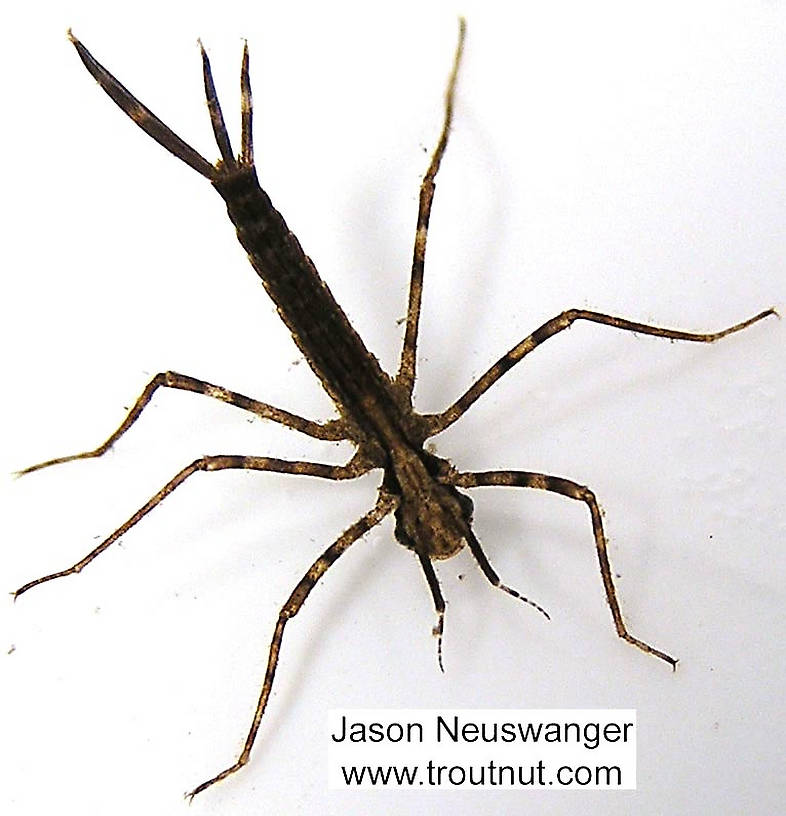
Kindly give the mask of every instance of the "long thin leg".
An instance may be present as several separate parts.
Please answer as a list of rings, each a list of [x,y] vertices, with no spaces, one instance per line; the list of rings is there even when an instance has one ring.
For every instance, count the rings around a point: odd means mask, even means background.
[[[584,320],[614,327],[623,330],[675,340],[710,343],[728,335],[742,330],[771,315],[778,315],[774,308],[770,308],[744,321],[715,333],[693,333],[654,326],[596,312],[578,309],[570,309],[549,320],[511,349],[495,363],[454,403],[442,413],[426,416],[430,435],[438,433],[453,423],[483,394],[517,363],[544,341],[569,327],[577,320]]]
[[[521,471],[460,472],[450,479],[451,484],[468,488],[484,486],[505,486],[533,488],[554,492],[585,503],[589,507],[599,564],[605,592],[617,633],[621,638],[647,653],[660,658],[676,668],[677,660],[630,634],[624,622],[617,598],[607,551],[607,544],[602,524],[600,509],[595,496],[590,489],[569,480],[544,474]]]
[[[358,459],[344,466],[333,466],[325,464],[302,461],[289,461],[266,457],[231,455],[213,455],[199,458],[181,470],[123,524],[78,562],[65,570],[44,576],[25,584],[14,593],[15,599],[33,587],[54,579],[78,573],[129,530],[184,482],[187,478],[200,471],[214,471],[230,469],[242,469],[311,476],[335,480],[352,479],[368,470],[368,465]]]
[[[432,631],[437,639],[437,655],[439,668],[444,674],[444,668],[442,656],[442,642],[444,627],[445,603],[436,573],[430,560],[428,555],[418,552],[417,554],[426,578],[430,591],[431,591],[437,615],[437,622]]]
[[[435,189],[435,181],[447,144],[452,117],[457,76],[463,51],[466,29],[465,21],[462,17],[459,22],[459,38],[445,96],[445,104],[443,125],[439,141],[432,156],[431,162],[421,184],[417,224],[410,281],[408,309],[405,334],[399,370],[396,381],[411,398],[415,379],[417,342],[421,307],[424,267],[428,228]]]
[[[20,471],[16,475],[24,475],[54,465],[76,460],[99,457],[105,453],[137,420],[157,389],[163,387],[188,391],[205,395],[222,401],[266,419],[276,422],[318,439],[335,441],[347,438],[344,423],[340,420],[334,420],[323,424],[312,421],[233,391],[206,382],[190,376],[169,371],[157,374],[147,385],[121,424],[106,441],[93,450],[48,460],[28,467]]]
[[[288,621],[299,612],[310,592],[327,569],[357,540],[376,525],[396,507],[397,499],[387,494],[381,494],[374,508],[349,527],[312,565],[297,585],[280,611],[270,647],[267,667],[252,723],[242,751],[236,762],[215,776],[199,785],[187,795],[190,799],[215,783],[227,777],[247,764],[271,691],[277,667],[284,629]]]

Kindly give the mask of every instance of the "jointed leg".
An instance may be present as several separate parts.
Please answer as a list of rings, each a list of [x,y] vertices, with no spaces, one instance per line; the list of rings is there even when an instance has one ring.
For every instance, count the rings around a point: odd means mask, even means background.
[[[82,559],[67,569],[41,577],[22,586],[14,594],[15,598],[32,588],[38,585],[54,579],[78,573],[119,538],[123,535],[159,504],[189,477],[198,471],[213,471],[229,469],[243,469],[302,475],[338,480],[355,478],[367,470],[367,466],[359,461],[356,465],[351,462],[343,467],[302,461],[289,461],[266,457],[222,455],[200,457],[183,469],[167,483],[123,524]]]
[[[298,613],[307,597],[320,578],[335,561],[357,540],[377,524],[394,509],[397,500],[393,497],[382,493],[374,508],[347,529],[313,564],[295,588],[279,613],[270,648],[268,662],[262,687],[250,730],[241,754],[235,763],[212,778],[197,786],[187,797],[192,798],[197,794],[240,769],[247,763],[271,692],[278,661],[284,629],[288,621]]]
[[[542,474],[520,471],[490,471],[488,472],[459,473],[450,482],[455,485],[468,488],[483,486],[507,486],[535,488],[557,493],[584,502],[590,511],[598,559],[606,596],[617,632],[619,636],[636,647],[665,661],[675,668],[677,660],[630,634],[624,622],[618,602],[607,551],[607,544],[603,529],[600,510],[594,494],[586,487],[565,479]]]
[[[428,416],[431,435],[442,431],[454,422],[484,393],[518,362],[544,341],[571,326],[578,319],[610,326],[627,331],[678,340],[709,343],[736,332],[740,331],[769,316],[777,314],[775,310],[770,308],[747,320],[715,333],[691,333],[639,323],[622,318],[586,310],[572,309],[564,312],[548,321],[511,349],[493,365],[452,405],[442,413]]]
[[[72,455],[52,459],[31,466],[19,471],[18,476],[29,473],[54,465],[76,460],[98,457],[104,454],[137,420],[157,389],[163,387],[184,390],[209,396],[250,412],[263,418],[271,420],[318,439],[334,441],[346,438],[345,428],[341,420],[336,420],[323,424],[314,422],[246,396],[186,375],[169,371],[157,374],[148,384],[116,431],[103,443],[93,450]]]
[[[424,268],[428,228],[435,188],[435,181],[447,144],[452,117],[457,75],[462,55],[466,28],[465,21],[460,18],[459,38],[446,93],[443,125],[440,138],[420,187],[418,216],[410,282],[408,308],[404,341],[397,379],[397,383],[411,396],[415,379],[417,341],[421,306]]]

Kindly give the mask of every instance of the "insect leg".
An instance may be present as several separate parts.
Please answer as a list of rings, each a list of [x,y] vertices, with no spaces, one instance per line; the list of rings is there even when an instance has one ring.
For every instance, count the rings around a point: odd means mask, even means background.
[[[430,435],[436,434],[452,424],[483,394],[519,361],[546,340],[569,327],[577,320],[585,320],[632,332],[676,340],[710,343],[728,335],[742,330],[769,316],[778,314],[771,307],[753,317],[720,331],[712,333],[692,333],[639,323],[622,318],[586,310],[572,309],[566,311],[548,321],[512,348],[495,363],[454,403],[442,413],[426,416],[430,426]]]
[[[127,532],[193,474],[202,471],[214,471],[230,469],[254,470],[297,475],[306,475],[328,479],[339,480],[355,478],[367,470],[368,466],[359,460],[354,460],[342,467],[304,461],[289,461],[266,457],[231,455],[213,455],[199,458],[181,470],[124,523],[83,558],[68,569],[44,576],[23,585],[14,594],[15,599],[33,587],[54,579],[78,573],[119,538]]]
[[[93,450],[67,456],[55,458],[33,465],[18,471],[16,475],[24,475],[54,465],[76,460],[100,457],[135,423],[159,387],[178,389],[201,394],[215,398],[261,417],[278,423],[318,439],[336,441],[348,438],[342,420],[334,420],[323,424],[312,421],[233,391],[206,382],[190,376],[169,371],[157,374],[147,385],[119,427],[103,443]]]
[[[417,342],[422,295],[424,268],[428,228],[435,188],[435,181],[447,144],[451,124],[458,71],[463,51],[466,28],[465,20],[461,18],[459,22],[459,37],[453,64],[446,91],[443,125],[440,137],[429,166],[421,184],[415,242],[412,262],[405,334],[398,374],[396,380],[411,398],[415,379]]]
[[[557,493],[585,503],[589,508],[598,559],[606,596],[618,636],[645,652],[663,660],[676,669],[677,660],[630,634],[624,622],[617,598],[607,551],[607,544],[602,524],[600,509],[595,496],[590,489],[569,480],[544,474],[521,471],[491,471],[485,472],[458,473],[451,479],[451,483],[461,487],[500,486],[525,487],[539,489]]]
[[[248,761],[271,691],[277,667],[284,629],[288,621],[299,612],[310,592],[327,569],[357,540],[376,525],[393,510],[396,504],[396,498],[382,493],[374,508],[349,527],[312,565],[297,585],[280,611],[270,646],[267,666],[260,695],[250,729],[241,753],[236,762],[212,778],[202,783],[187,795],[190,799],[207,788],[242,768]]]

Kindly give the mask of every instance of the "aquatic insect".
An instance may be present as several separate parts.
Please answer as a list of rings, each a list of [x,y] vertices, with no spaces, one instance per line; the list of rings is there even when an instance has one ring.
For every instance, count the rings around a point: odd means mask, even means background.
[[[28,582],[16,591],[16,597],[48,581],[80,572],[196,472],[244,469],[336,480],[352,479],[375,468],[383,471],[377,502],[314,561],[281,608],[274,630],[261,691],[244,748],[235,762],[191,791],[192,797],[247,764],[272,689],[284,632],[322,575],[356,541],[391,513],[395,518],[395,539],[417,556],[431,593],[437,617],[434,629],[440,666],[445,603],[432,561],[450,558],[467,546],[491,585],[548,615],[540,606],[500,581],[472,528],[473,505],[465,490],[487,486],[523,487],[553,492],[584,503],[589,512],[602,581],[617,635],[637,648],[675,667],[676,659],[632,635],[625,625],[617,600],[598,501],[590,488],[565,478],[522,470],[462,471],[424,447],[427,440],[452,425],[508,371],[542,343],[580,320],[662,338],[708,343],[743,329],[775,313],[772,308],[715,333],[693,333],[639,323],[586,309],[570,309],[552,318],[511,348],[444,411],[434,414],[418,414],[412,403],[428,229],[437,175],[450,132],[458,71],[465,39],[465,24],[461,20],[458,44],[447,88],[441,134],[421,185],[404,338],[398,371],[391,378],[371,354],[258,181],[253,151],[252,110],[248,49],[244,48],[241,75],[241,151],[234,152],[216,93],[207,54],[202,48],[203,79],[211,123],[221,159],[214,165],[188,145],[109,73],[74,36],[68,34],[86,68],[123,112],[166,149],[207,179],[225,202],[239,240],[300,351],[335,404],[339,417],[321,424],[243,395],[178,372],[160,372],[149,382],[116,431],[94,450],[44,461],[20,472],[28,473],[57,464],[101,456],[135,423],[159,387],[177,389],[207,395],[320,440],[349,440],[357,450],[345,465],[241,455],[202,456],[183,468],[124,523],[72,567]]]

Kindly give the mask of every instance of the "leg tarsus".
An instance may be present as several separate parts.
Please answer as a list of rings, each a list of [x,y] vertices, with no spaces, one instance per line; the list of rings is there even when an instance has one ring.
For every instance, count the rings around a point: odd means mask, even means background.
[[[214,777],[200,784],[186,795],[187,800],[191,803],[196,795],[197,795],[221,780],[241,769],[247,763],[248,759],[241,757],[236,763],[218,774]]]
[[[428,229],[435,188],[435,180],[447,145],[452,118],[456,83],[463,50],[466,28],[464,18],[459,19],[459,37],[445,95],[445,100],[443,124],[439,140],[432,156],[430,164],[421,184],[415,242],[411,270],[405,334],[399,368],[396,382],[410,398],[414,387],[416,364],[417,343],[422,296],[423,278]]]
[[[637,648],[666,662],[675,670],[678,660],[630,634],[624,621],[618,601],[607,551],[607,544],[603,528],[600,509],[595,495],[589,488],[569,480],[544,474],[521,471],[489,471],[480,472],[457,473],[451,478],[451,483],[459,487],[502,486],[534,488],[554,492],[585,503],[590,511],[594,536],[601,575],[607,600],[618,636]]]
[[[288,621],[299,612],[312,589],[327,570],[353,543],[375,526],[395,508],[397,500],[389,494],[381,493],[374,507],[345,531],[312,565],[297,585],[280,611],[270,646],[266,671],[252,723],[242,751],[236,762],[215,776],[199,785],[187,795],[189,800],[209,787],[234,773],[247,764],[271,691],[277,667],[284,629]]]
[[[93,450],[67,456],[54,458],[31,466],[18,471],[16,475],[20,476],[55,465],[77,460],[100,457],[109,450],[120,437],[124,435],[138,419],[158,388],[162,387],[202,394],[217,399],[266,419],[273,421],[318,439],[333,441],[345,439],[347,435],[345,426],[342,420],[334,420],[323,424],[312,421],[230,390],[177,372],[168,371],[158,373],[145,387],[121,424],[103,443]]]
[[[710,343],[742,330],[769,316],[779,316],[774,308],[769,308],[746,320],[715,333],[692,333],[639,323],[607,314],[581,309],[570,309],[549,320],[511,349],[478,378],[462,396],[442,413],[424,416],[429,429],[429,435],[435,435],[451,425],[483,394],[524,357],[549,338],[568,328],[577,320],[585,320],[627,331],[675,340]]]
[[[269,457],[218,455],[202,457],[181,470],[123,524],[82,559],[68,569],[47,575],[29,582],[14,592],[14,600],[33,587],[57,578],[78,573],[113,543],[126,533],[188,478],[195,473],[201,471],[209,472],[230,469],[241,469],[310,476],[335,480],[341,480],[355,478],[368,470],[368,464],[357,457],[344,466],[336,466],[311,462],[282,460]]]

